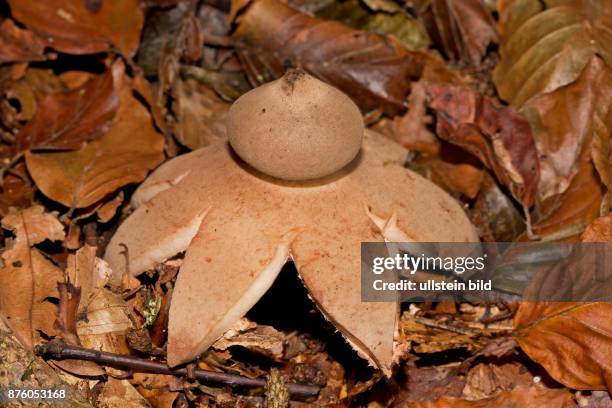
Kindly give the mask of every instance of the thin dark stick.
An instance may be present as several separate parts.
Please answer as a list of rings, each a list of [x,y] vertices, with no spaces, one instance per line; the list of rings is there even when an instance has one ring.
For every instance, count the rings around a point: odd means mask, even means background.
[[[165,364],[141,358],[72,346],[61,342],[51,341],[34,347],[35,354],[39,356],[58,360],[67,359],[90,360],[104,365],[117,366],[142,371],[179,376],[188,376],[187,368],[180,368],[172,369]],[[224,384],[234,387],[265,387],[266,381],[262,379],[253,379],[233,374],[204,370],[197,368],[193,372],[193,378],[199,380]],[[289,393],[297,397],[307,398],[318,396],[319,386],[290,383],[286,385]]]

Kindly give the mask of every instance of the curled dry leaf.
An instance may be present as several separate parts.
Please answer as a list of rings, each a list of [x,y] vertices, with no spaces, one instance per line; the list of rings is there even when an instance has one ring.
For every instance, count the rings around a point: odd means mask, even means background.
[[[138,0],[83,1],[79,0],[52,0],[36,2],[9,0],[12,16],[34,32],[48,39],[49,44],[55,49],[62,52],[76,54],[85,54],[109,51],[113,45],[122,53],[130,58],[139,46],[140,34],[144,21],[144,17]]]
[[[26,162],[29,172],[39,188],[48,197],[69,207],[86,207],[97,202],[120,187],[130,183],[138,182],[145,178],[146,174],[163,160],[163,138],[155,129],[150,114],[134,95],[129,78],[125,76],[121,65],[117,63],[112,68],[115,87],[120,99],[119,109],[113,120],[109,131],[101,137],[88,143],[82,149],[72,152],[26,153]]]
[[[2,255],[4,266],[0,271],[0,314],[4,317],[6,322],[24,346],[31,349],[38,340],[40,330],[48,335],[54,334],[55,330],[53,326],[54,319],[49,317],[56,315],[56,306],[46,300],[50,297],[58,297],[57,282],[63,281],[63,275],[60,269],[48,260],[36,249],[32,248],[35,244],[48,240],[61,240],[65,237],[63,227],[54,214],[45,212],[42,206],[34,206],[21,211],[13,210],[2,219],[2,227],[14,232],[15,238]]]
[[[0,63],[15,62],[20,62],[41,61],[46,59],[44,52],[45,47],[48,43],[31,31],[19,27],[10,19],[5,19],[0,24]]]
[[[535,384],[531,385],[520,385],[508,392],[503,392],[494,397],[490,398],[472,401],[458,398],[448,397],[443,397],[437,400],[430,402],[408,404],[403,407],[408,408],[488,408],[492,407],[505,408],[575,408],[576,406],[571,393],[565,389],[550,389],[541,384]]]
[[[558,89],[553,92],[536,96],[524,105],[520,112],[529,120],[533,132],[540,163],[540,180],[538,188],[538,198],[542,200],[565,192],[579,169],[581,152],[589,148],[589,143],[594,135],[599,145],[593,145],[594,157],[598,157],[597,152],[602,152],[605,158],[599,162],[607,161],[608,152],[606,148],[612,129],[612,120],[605,119],[612,101],[612,70],[599,57],[593,57],[576,82]],[[606,166],[602,165],[600,173],[605,171]]]
[[[437,112],[437,132],[438,136],[465,149],[480,159],[482,163],[492,170],[500,181],[509,188],[512,193],[524,206],[529,207],[534,204],[539,177],[539,166],[537,153],[529,123],[511,108],[502,106],[493,99],[484,96],[476,91],[466,88],[428,84],[425,89],[430,99],[430,107]]]
[[[192,79],[182,80],[177,79],[173,85],[172,90],[174,101],[172,108],[176,116],[176,121],[172,129],[176,137],[180,143],[193,150],[206,146],[212,142],[226,138],[225,120],[230,104],[222,100],[209,88]]]
[[[561,196],[552,196],[538,204],[535,213],[537,220],[533,226],[534,233],[542,239],[551,240],[569,239],[576,240],[584,230],[600,213],[601,203],[605,192],[605,188],[593,168],[589,146],[580,153],[577,172],[566,191]]]
[[[485,54],[489,44],[497,42],[498,38],[494,21],[482,0],[457,0],[453,1],[437,0],[432,0],[426,9],[419,13],[430,36],[436,45],[443,50],[447,57],[456,60],[460,60],[473,65],[479,64]]]
[[[314,76],[337,87],[347,93],[366,112],[382,109],[386,113],[393,115],[406,109],[406,100],[410,87],[410,81],[418,79],[429,56],[423,53],[409,51],[393,38],[350,28],[337,22],[319,20],[294,10],[275,0],[254,0],[238,18],[239,24],[232,38],[238,52],[245,63],[250,78],[256,85],[283,76],[288,64],[301,67]]]
[[[13,147],[15,154],[27,150],[73,150],[81,148],[86,141],[99,137],[107,132],[119,106],[119,98],[114,90],[112,73],[110,70],[105,73],[92,78],[82,86],[66,93],[61,92],[50,94],[44,97],[37,107],[36,112],[32,118],[18,133]]]
[[[551,91],[574,82],[594,55],[599,55],[612,67],[612,44],[609,28],[612,24],[612,3],[606,0],[572,0],[566,1],[544,0],[504,1],[500,10],[501,26],[501,60],[494,72],[494,81],[500,96],[518,108],[535,95]]]
[[[582,390],[612,390],[612,303],[530,302],[521,303],[514,320],[515,331],[514,335],[518,343],[528,356],[544,367],[554,379],[571,388]]]

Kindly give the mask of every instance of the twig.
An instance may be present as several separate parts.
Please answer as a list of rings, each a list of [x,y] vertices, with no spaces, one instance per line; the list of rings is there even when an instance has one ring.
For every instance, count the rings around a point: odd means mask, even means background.
[[[165,364],[141,358],[95,350],[87,349],[69,345],[62,342],[52,341],[35,346],[34,353],[39,356],[57,360],[68,359],[73,359],[93,361],[104,365],[117,366],[142,371],[179,376],[186,376],[188,373],[186,368],[170,368]],[[198,380],[223,384],[235,387],[265,387],[266,383],[265,379],[254,379],[232,374],[204,370],[197,368],[193,372],[193,377]],[[319,387],[313,385],[297,384],[287,384],[288,391],[294,396],[305,398],[316,397],[319,391]]]
[[[474,334],[472,331],[449,325],[448,324],[440,323],[430,319],[417,317],[412,315],[411,319],[418,323],[422,324],[426,326],[435,328],[439,329],[469,336],[473,336]]]

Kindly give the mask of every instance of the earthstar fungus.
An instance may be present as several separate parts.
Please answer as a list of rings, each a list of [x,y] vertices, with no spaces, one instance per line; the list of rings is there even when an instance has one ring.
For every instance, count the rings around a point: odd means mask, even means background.
[[[285,263],[293,259],[301,278],[315,304],[360,355],[389,375],[393,364],[393,340],[396,328],[397,305],[393,303],[361,303],[360,272],[360,243],[377,241],[470,242],[479,240],[476,232],[458,204],[434,184],[403,167],[402,160],[407,152],[403,147],[379,135],[364,129],[359,110],[349,98],[334,88],[299,71],[291,71],[282,78],[250,91],[235,102],[228,115],[228,142],[219,142],[168,161],[149,176],[133,195],[132,204],[136,209],[120,227],[108,246],[106,257],[118,281],[124,273],[139,274],[182,251],[186,251],[173,294],[169,320],[168,363],[173,366],[190,361],[204,351],[252,307],[270,287]]]

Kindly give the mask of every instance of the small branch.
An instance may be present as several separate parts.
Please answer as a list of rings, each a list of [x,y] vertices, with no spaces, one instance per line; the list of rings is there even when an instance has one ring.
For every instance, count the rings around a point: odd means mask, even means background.
[[[162,363],[136,357],[77,347],[68,345],[62,342],[51,341],[34,347],[34,353],[39,356],[56,360],[73,359],[93,361],[104,365],[115,366],[137,370],[179,376],[185,376],[193,374],[193,378],[203,381],[225,384],[234,387],[265,387],[266,383],[265,379],[254,379],[232,374],[204,370],[197,368],[188,374],[187,368],[179,368],[173,369]],[[291,383],[286,386],[293,396],[305,398],[317,396],[319,390],[318,386]]]

